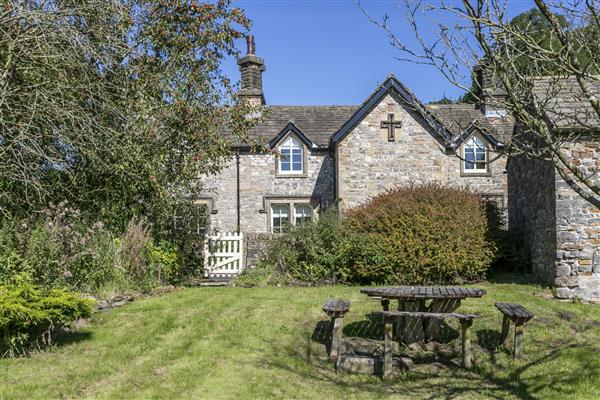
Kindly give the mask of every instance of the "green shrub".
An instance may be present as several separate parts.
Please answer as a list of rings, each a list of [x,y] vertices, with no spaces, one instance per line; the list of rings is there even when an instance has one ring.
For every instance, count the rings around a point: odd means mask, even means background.
[[[3,220],[0,225],[0,285],[30,283],[33,281],[34,272],[23,255],[20,242],[17,225],[14,221],[8,220]]]
[[[93,301],[80,298],[74,293],[61,289],[43,290],[31,285],[14,286],[10,285],[0,286],[0,356],[23,354],[31,345],[48,345],[52,343],[52,334],[54,330],[60,328],[77,319],[90,317],[92,309]]]
[[[344,274],[350,281],[358,283],[413,284],[458,284],[483,279],[494,257],[495,246],[489,238],[485,204],[481,197],[465,190],[435,185],[400,187],[386,192],[374,198],[369,202],[345,213],[343,227],[344,237],[348,238],[341,247],[340,262],[344,269]]]
[[[254,270],[248,270],[238,277],[237,284],[248,286],[255,286],[263,284],[322,284],[339,282],[341,278],[338,273],[337,247],[341,240],[340,234],[339,221],[335,210],[331,209],[321,214],[320,219],[293,227],[285,234],[277,237],[270,243],[266,252]]]
[[[183,263],[180,248],[174,244],[163,240],[155,244],[150,242],[148,252],[149,262],[159,281],[165,282],[173,284],[181,282],[184,276],[184,272],[182,268]]]
[[[486,216],[485,204],[480,197],[468,191],[433,185],[398,188],[387,191],[361,206],[346,212],[341,221],[333,210],[327,212],[317,221],[290,229],[288,233],[278,237],[271,243],[256,269],[243,273],[236,281],[239,285],[252,286],[267,284],[323,284],[327,283],[380,284],[457,284],[479,280],[483,278],[495,256],[495,245]]]
[[[65,287],[82,291],[90,292],[113,278],[116,271],[114,267],[117,250],[111,233],[105,229],[101,222],[96,223],[91,226],[81,219],[78,211],[70,208],[64,202],[57,205],[50,205],[43,217],[23,224],[20,234],[20,247],[24,260],[23,269],[31,273],[34,283],[45,287],[56,288]]]

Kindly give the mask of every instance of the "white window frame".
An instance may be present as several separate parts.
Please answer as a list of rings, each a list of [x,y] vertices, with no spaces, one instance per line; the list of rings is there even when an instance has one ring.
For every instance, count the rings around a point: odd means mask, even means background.
[[[279,175],[286,175],[295,176],[304,175],[305,165],[305,149],[303,143],[297,138],[293,135],[289,135],[283,139],[281,143],[277,148],[279,154],[277,163]],[[290,166],[290,170],[283,170],[282,164],[285,160],[283,154],[285,150],[289,150],[290,158],[289,162]],[[294,164],[298,164],[293,161],[294,150],[300,150],[300,170],[294,170]]]
[[[279,226],[277,226],[277,232],[274,222],[275,217],[277,216],[281,219],[282,213],[280,212],[276,214],[274,212],[274,208],[282,208],[287,207],[287,215],[288,223],[291,224],[291,219],[292,211],[290,205],[287,203],[281,203],[277,202],[270,205],[270,221],[271,233],[283,233],[285,232],[283,223],[280,222]]]
[[[478,135],[472,135],[469,139],[464,142],[461,147],[461,170],[464,175],[489,175],[489,164],[488,155],[489,151],[487,142]],[[473,148],[473,161],[466,161],[466,152],[467,148]],[[484,154],[484,161],[476,161],[478,150],[483,150]],[[473,164],[473,168],[468,170],[467,164]],[[478,164],[483,164],[483,168],[478,168]],[[478,140],[483,147],[482,147],[477,144]]]
[[[282,231],[275,232],[273,207],[282,206],[287,206],[289,214],[288,215],[288,221],[290,226],[298,226],[296,219],[297,215],[297,208],[308,206],[310,209],[310,221],[314,221],[317,217],[317,211],[315,207],[310,203],[309,199],[296,199],[292,200],[284,199],[274,199],[268,203],[268,217],[269,227],[268,231],[273,234],[278,234],[286,232]]]

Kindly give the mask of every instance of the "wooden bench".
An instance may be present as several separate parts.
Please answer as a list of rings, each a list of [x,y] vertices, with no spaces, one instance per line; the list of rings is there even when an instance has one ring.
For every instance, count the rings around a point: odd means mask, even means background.
[[[412,311],[381,311],[376,314],[383,315],[385,323],[384,361],[383,376],[385,378],[389,377],[392,372],[393,324],[394,317],[410,317],[425,318],[442,319],[455,318],[459,320],[461,325],[462,347],[462,363],[465,368],[471,368],[472,364],[471,360],[470,337],[470,328],[474,319],[481,318],[481,316],[472,314],[452,313],[439,313]]]
[[[523,332],[523,325],[528,321],[534,317],[534,314],[530,312],[521,305],[513,303],[504,303],[498,302],[494,306],[503,314],[502,331],[500,339],[500,344],[503,345],[508,337],[510,326],[510,320],[515,324],[515,333],[513,347],[513,358],[522,358]]]
[[[343,321],[344,315],[349,311],[350,305],[350,301],[339,299],[328,299],[323,306],[322,309],[331,319],[330,328],[331,339],[329,351],[329,359],[332,361],[336,361],[339,355],[340,345],[342,337]]]

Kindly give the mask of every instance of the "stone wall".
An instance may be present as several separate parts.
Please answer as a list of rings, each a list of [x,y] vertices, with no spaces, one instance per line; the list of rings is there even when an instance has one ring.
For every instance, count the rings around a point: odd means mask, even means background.
[[[551,162],[515,157],[509,161],[509,227],[515,237],[521,237],[531,257],[532,269],[535,276],[543,282],[556,287],[556,297],[564,299],[579,298],[588,301],[600,302],[600,210],[581,198],[560,176]],[[600,144],[597,139],[593,140],[583,138],[564,147],[565,152],[584,173],[591,174],[600,166]]]
[[[541,281],[547,284],[553,284],[556,277],[556,273],[554,263],[556,255],[556,226],[555,177],[552,163],[545,161],[528,159],[524,156],[519,156],[510,159],[508,163],[508,202],[509,228],[512,237],[519,240],[519,244],[523,247],[524,255],[531,260],[532,273]]]
[[[389,94],[374,108],[372,112],[351,131],[336,147],[336,155],[338,163],[338,194],[341,208],[350,208],[367,201],[372,197],[393,186],[434,182],[469,188],[480,193],[501,197],[504,207],[507,201],[505,163],[504,157],[499,159],[489,165],[490,171],[489,176],[461,176],[461,160],[445,153],[443,143],[438,142],[417,113],[401,105],[399,100]],[[396,139],[393,143],[388,141],[387,129],[382,129],[380,122],[387,119],[388,113],[394,113],[396,120],[402,121],[402,127],[396,130]]]
[[[245,264],[247,268],[254,268],[267,249],[273,238],[273,234],[263,233],[250,233],[246,235],[245,244],[246,248],[245,255]]]
[[[306,156],[306,176],[289,177],[276,176],[276,157],[271,154],[240,154],[240,219],[241,231],[245,233],[266,233],[268,229],[268,213],[265,202],[268,198],[303,197],[310,198],[314,208],[322,209],[333,202],[333,173],[334,162],[327,152],[312,152]],[[210,230],[215,230],[223,232],[235,231],[237,227],[237,200],[236,161],[234,157],[223,169],[219,174],[203,178],[203,191],[199,196],[212,199],[214,213],[211,217],[211,223]]]
[[[590,301],[600,301],[600,210],[576,194],[560,176],[556,173],[556,234],[557,238],[556,269],[556,276],[557,298],[579,298]],[[582,138],[566,147],[567,153],[575,160],[574,162],[584,173],[597,176],[596,169],[600,167],[600,139],[590,139]],[[597,177],[596,184],[600,181]]]

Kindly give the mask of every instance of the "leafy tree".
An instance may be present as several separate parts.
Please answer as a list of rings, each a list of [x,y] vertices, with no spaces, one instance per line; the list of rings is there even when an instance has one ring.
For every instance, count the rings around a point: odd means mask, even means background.
[[[222,59],[236,54],[234,40],[243,36],[250,23],[242,11],[231,6],[229,1],[203,2],[191,0],[12,0],[0,8],[0,212],[15,215],[38,211],[50,201],[66,200],[90,214],[122,229],[133,215],[146,214],[155,222],[165,221],[175,201],[190,197],[199,175],[216,171],[228,155],[229,145],[218,132],[218,127],[230,123],[242,137],[252,122],[244,117],[252,110],[235,100],[235,88],[221,70]]]

